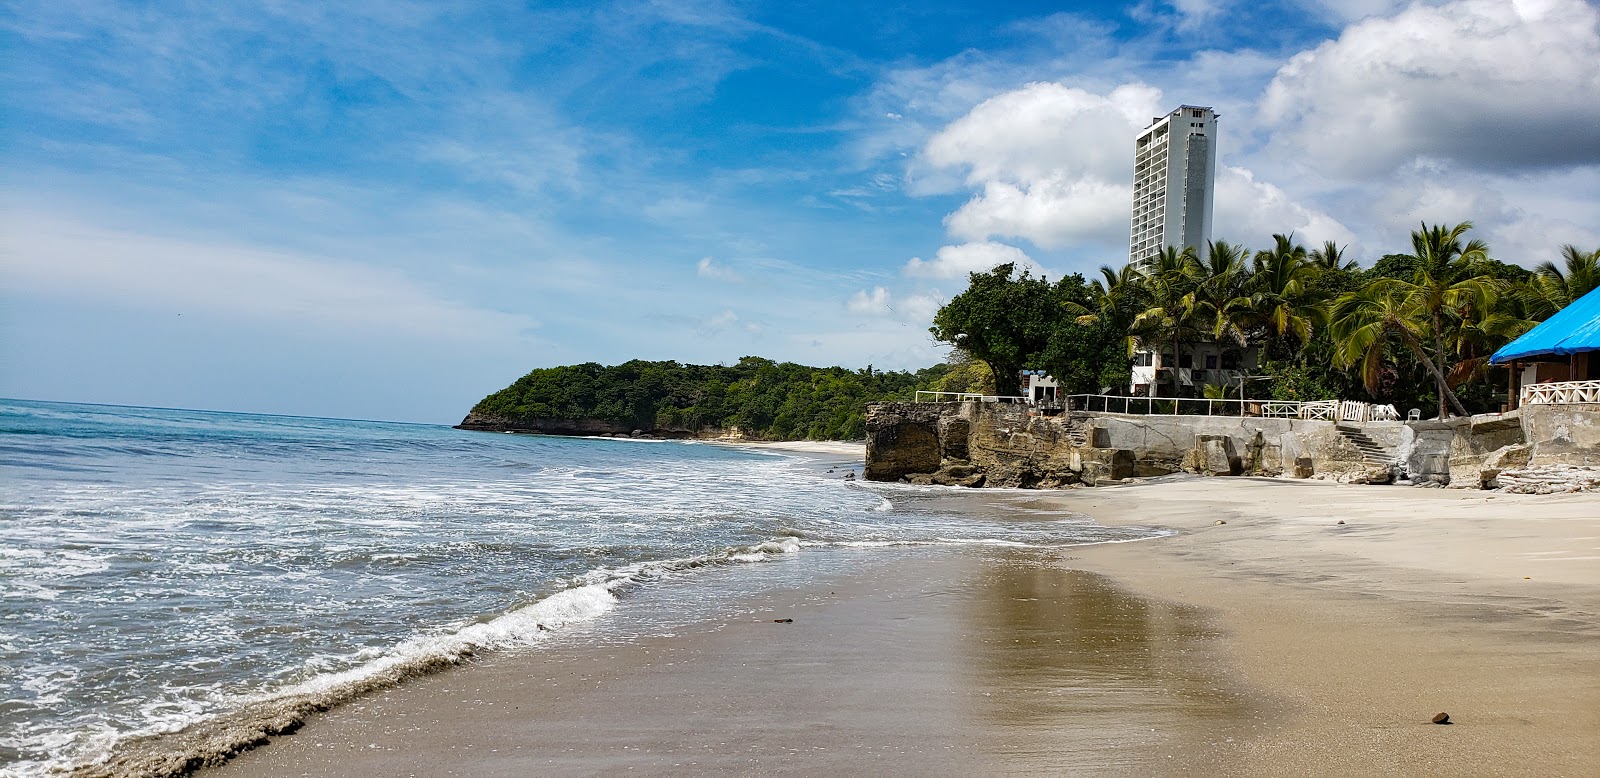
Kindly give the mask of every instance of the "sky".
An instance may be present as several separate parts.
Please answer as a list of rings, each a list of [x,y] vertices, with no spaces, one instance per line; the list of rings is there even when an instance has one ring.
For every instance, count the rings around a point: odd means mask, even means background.
[[[1152,0],[1116,2],[453,2],[274,0],[253,3],[13,1],[0,7],[0,397],[453,423],[477,400],[536,367],[634,359],[731,364],[746,354],[816,365],[916,370],[947,355],[927,332],[934,310],[965,287],[966,273],[1011,260],[1051,278],[1126,262],[1134,135],[1181,104],[1212,106],[1220,113],[1214,237],[1261,248],[1280,232],[1314,246],[1333,239],[1364,263],[1406,249],[1418,224],[1472,221],[1496,258],[1530,267],[1557,258],[1563,243],[1600,249],[1600,11],[1585,0]]]

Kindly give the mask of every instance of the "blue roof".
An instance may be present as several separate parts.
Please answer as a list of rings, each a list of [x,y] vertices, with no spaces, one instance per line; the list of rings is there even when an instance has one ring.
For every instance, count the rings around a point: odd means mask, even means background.
[[[1567,306],[1525,334],[1498,350],[1491,358],[1491,363],[1499,364],[1514,360],[1543,357],[1564,356],[1576,353],[1600,350],[1600,288],[1596,288]]]

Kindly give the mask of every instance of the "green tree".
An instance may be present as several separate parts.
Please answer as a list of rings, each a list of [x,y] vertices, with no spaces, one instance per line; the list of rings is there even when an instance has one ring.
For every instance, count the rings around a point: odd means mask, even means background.
[[[1290,341],[1302,348],[1311,341],[1314,329],[1323,317],[1323,310],[1313,285],[1319,273],[1341,272],[1342,268],[1321,267],[1310,260],[1304,247],[1294,243],[1292,235],[1274,234],[1274,248],[1255,253],[1248,300],[1245,305],[1266,340],[1266,352],[1273,357],[1282,357],[1291,352]]]
[[[1519,298],[1526,302],[1528,316],[1541,320],[1560,310],[1600,286],[1600,249],[1585,253],[1573,245],[1568,244],[1562,247],[1562,265],[1548,260],[1537,266],[1534,274],[1519,291]]]
[[[1020,374],[1048,345],[1054,327],[1067,314],[1047,279],[1033,277],[1025,270],[1014,278],[1015,264],[1007,263],[983,273],[976,272],[969,274],[969,287],[937,311],[930,331],[936,339],[950,344],[988,365],[992,371],[996,391],[1002,395],[1018,395],[1020,391]]]
[[[1451,389],[1443,371],[1424,349],[1423,343],[1430,335],[1431,316],[1427,310],[1417,305],[1414,288],[1399,279],[1378,279],[1353,292],[1347,293],[1336,300],[1330,314],[1330,329],[1335,345],[1335,361],[1343,367],[1359,366],[1359,373],[1369,393],[1377,394],[1382,371],[1385,348],[1393,340],[1397,340],[1425,366],[1441,394],[1441,418],[1444,414],[1442,406],[1446,401],[1459,415],[1467,415],[1460,401]]]
[[[1175,362],[1181,360],[1181,345],[1197,336],[1198,331],[1192,294],[1204,275],[1192,246],[1181,251],[1173,247],[1167,247],[1138,266],[1140,278],[1140,300],[1145,307],[1133,317],[1130,330],[1142,344],[1171,349]],[[1156,386],[1152,383],[1151,396],[1156,396]]]
[[[1241,346],[1247,345],[1249,329],[1251,325],[1249,306],[1250,269],[1247,264],[1248,249],[1219,240],[1210,243],[1206,261],[1196,263],[1198,269],[1193,289],[1188,296],[1188,309],[1197,326],[1215,340],[1230,340]]]
[[[1325,241],[1323,246],[1310,252],[1308,258],[1311,265],[1318,271],[1338,271],[1351,272],[1357,267],[1354,260],[1345,261],[1343,257],[1346,250],[1333,241]]]

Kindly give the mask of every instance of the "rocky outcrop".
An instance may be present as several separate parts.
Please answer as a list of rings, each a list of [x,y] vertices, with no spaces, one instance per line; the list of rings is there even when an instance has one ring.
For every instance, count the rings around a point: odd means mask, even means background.
[[[1494,487],[1506,492],[1532,494],[1563,493],[1600,490],[1600,466],[1582,466],[1554,463],[1504,471],[1497,474],[1492,483]]]
[[[594,419],[549,418],[539,417],[513,419],[470,413],[456,428],[466,430],[505,432],[523,432],[540,434],[573,436],[628,435],[635,428],[630,425]]]
[[[1027,405],[970,402],[955,404],[886,403],[869,406],[867,414],[868,448],[865,475],[870,480],[986,487],[1054,488],[1103,484],[1186,471],[1217,476],[1244,475],[1341,476],[1374,481],[1391,470],[1367,465],[1361,451],[1340,435],[1331,423],[1284,419],[1071,413],[1052,414]],[[1391,448],[1399,442],[1399,428],[1394,424],[1366,431]]]
[[[675,439],[739,437],[731,431],[718,429],[694,431],[683,429],[660,428],[640,429],[626,423],[594,419],[580,419],[548,417],[507,418],[470,413],[455,429],[495,432],[511,432],[563,436],[582,436],[641,437]]]
[[[1449,475],[1448,487],[1458,489],[1482,489],[1494,474],[1485,474],[1486,458],[1503,448],[1523,444],[1524,436],[1519,413],[1514,412],[1506,414],[1490,414],[1447,420],[1453,431],[1448,453]]]
[[[865,417],[867,433],[866,460],[863,474],[866,479],[877,481],[899,481],[915,474],[931,475],[938,470],[945,457],[941,444],[940,427],[943,405],[928,403],[881,403],[869,405]],[[961,447],[966,444],[963,436]]]
[[[969,402],[957,404],[894,403],[869,406],[867,477],[874,480],[989,487],[1056,487],[1099,484],[1186,471],[1210,476],[1275,475],[1375,484],[1409,478],[1413,485],[1560,490],[1590,488],[1586,466],[1600,471],[1600,406],[1527,408],[1517,412],[1433,421],[1348,423],[1344,431],[1332,422],[1294,419],[1073,413],[1050,415],[1030,406]],[[1543,469],[1568,464],[1579,469]]]
[[[868,445],[865,475],[870,480],[973,487],[1014,488],[1059,488],[1082,484],[1093,485],[1132,477],[1134,469],[1133,452],[1094,446],[1107,438],[1087,425],[1085,416],[1046,416],[1027,406],[976,403],[948,404],[886,403],[869,406],[867,414]]]

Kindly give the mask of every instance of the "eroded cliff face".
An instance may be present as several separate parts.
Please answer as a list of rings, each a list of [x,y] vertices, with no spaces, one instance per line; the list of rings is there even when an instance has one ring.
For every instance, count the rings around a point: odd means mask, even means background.
[[[866,418],[868,436],[865,475],[868,480],[980,487],[1060,487],[1127,478],[1133,474],[1132,454],[1095,446],[1093,430],[1078,416],[1043,416],[1024,406],[989,404],[884,403],[869,405]]]
[[[990,487],[1054,488],[1112,483],[1133,477],[1150,477],[1182,472],[1214,476],[1287,474],[1305,478],[1314,474],[1374,478],[1362,452],[1329,422],[1235,417],[1137,416],[1077,412],[1051,415],[1026,405],[969,402],[965,403],[889,403],[869,406],[867,416],[868,444],[866,477],[871,480]]]
[[[919,473],[932,473],[938,469],[944,456],[941,444],[940,426],[943,405],[928,403],[882,403],[869,405],[866,412],[867,443],[864,478],[875,481],[899,481]],[[960,437],[964,444],[964,437],[952,434],[951,439]]]

